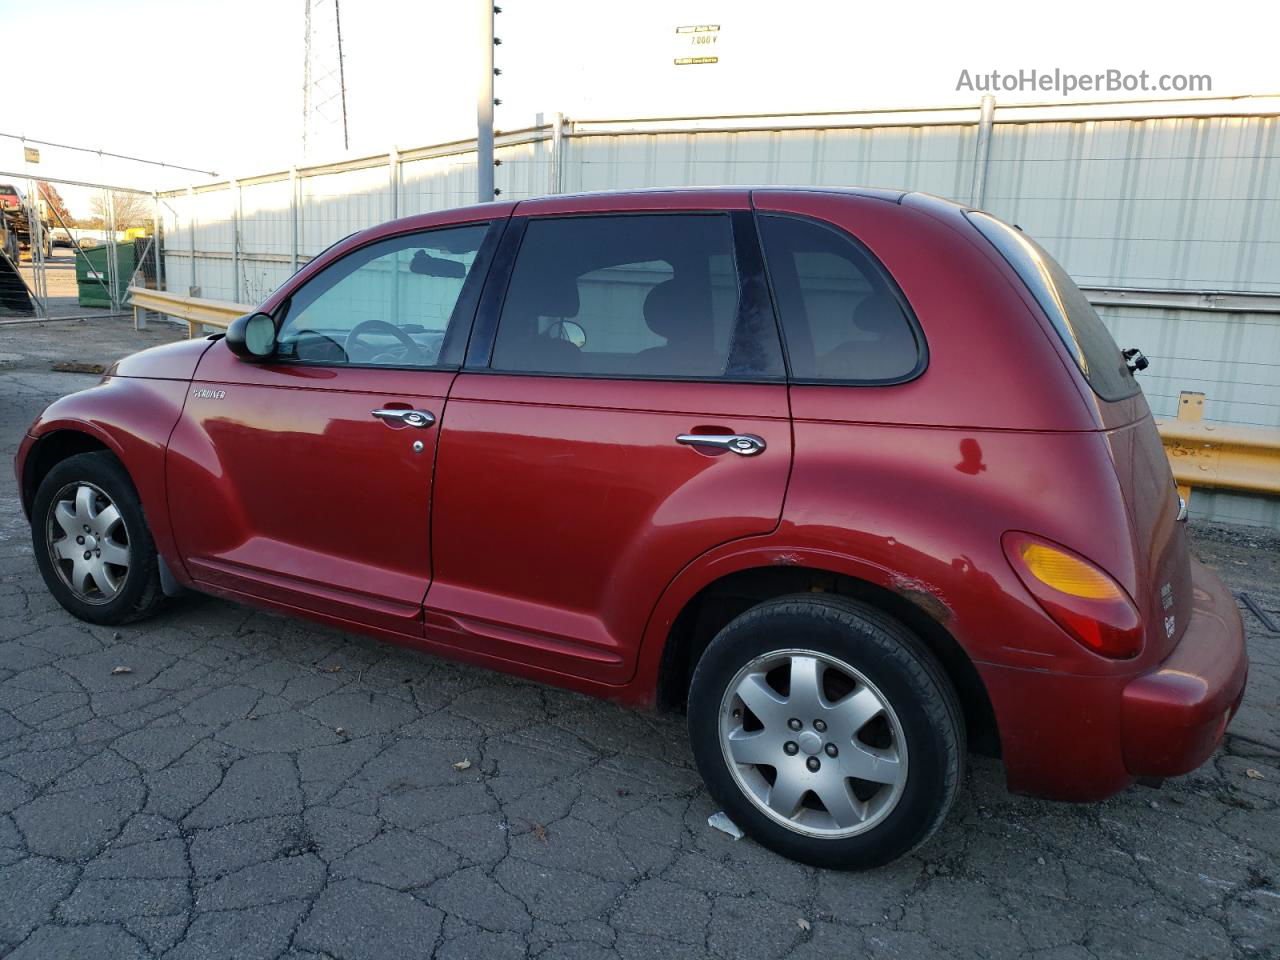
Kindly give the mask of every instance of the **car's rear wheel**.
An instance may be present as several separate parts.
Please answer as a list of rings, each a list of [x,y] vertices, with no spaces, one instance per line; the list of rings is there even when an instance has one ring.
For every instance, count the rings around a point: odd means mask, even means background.
[[[93,452],[73,456],[54,466],[40,483],[32,508],[32,538],[37,564],[50,591],[62,606],[79,618],[96,624],[117,625],[150,615],[163,599],[159,576],[158,557],[135,490],[125,470],[110,452]]]
[[[936,659],[910,631],[872,606],[839,597],[808,594],[779,598],[750,609],[723,628],[700,658],[689,689],[689,726],[694,755],[712,796],[740,828],[764,845],[790,858],[818,866],[860,870],[884,864],[917,848],[939,828],[954,800],[962,775],[965,744],[964,720],[954,690]]]

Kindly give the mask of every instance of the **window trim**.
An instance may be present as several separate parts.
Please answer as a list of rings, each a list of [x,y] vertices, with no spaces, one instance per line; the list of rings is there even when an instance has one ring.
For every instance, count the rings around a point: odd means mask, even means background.
[[[965,209],[964,218],[969,225],[1010,269],[1048,324],[1075,371],[1097,397],[1105,403],[1123,403],[1142,393],[1142,387],[1131,368],[1130,373],[1131,390],[1116,395],[1106,392],[1095,383],[1090,371],[1090,363],[1082,340],[1075,332],[1076,321],[1059,305],[1057,319],[1038,294],[1032,283],[1024,273],[1025,264],[1021,267],[982,224],[988,222],[1007,231],[1009,242],[1030,245],[1031,251],[1022,251],[1028,259],[1038,260],[1037,247],[1061,271],[1083,296],[1067,269],[1034,239],[1015,224],[1011,224],[983,210]],[[1056,300],[1061,298],[1061,292],[1046,268],[1042,268],[1040,280]],[[1119,353],[1121,348],[1091,304],[1089,308],[1107,331]]]
[[[787,383],[785,349],[776,321],[773,327],[784,369],[779,376],[696,376],[614,373],[519,371],[495,369],[492,362],[501,317],[514,273],[514,268],[529,223],[534,221],[669,216],[721,216],[729,219],[739,297],[729,349],[731,356],[744,309],[773,309],[766,282],[762,285],[763,255],[756,264],[750,257],[752,243],[758,248],[759,240],[749,211],[716,208],[573,212],[537,216],[513,215],[498,251],[482,296],[462,372],[502,376],[586,380],[733,384],[783,384]]]
[[[880,387],[901,385],[916,380],[925,373],[929,365],[930,353],[928,341],[916,313],[892,273],[863,241],[835,223],[814,216],[787,212],[755,209],[756,230],[771,299],[781,339],[789,384],[798,386],[865,387]],[[782,316],[765,245],[764,232],[759,220],[766,217],[795,220],[814,224],[853,244],[866,258],[902,310],[917,347],[917,362],[910,371],[898,377],[877,379],[800,378],[794,375]]]
[[[485,226],[486,230],[448,321],[437,363],[431,366],[318,361],[272,356],[266,362],[271,365],[298,366],[336,370],[353,369],[435,372],[457,372],[462,366],[466,344],[473,328],[482,290],[493,265],[494,253],[507,222],[507,218],[455,222],[422,229],[406,230],[378,237],[347,252],[290,291],[270,315],[274,321],[277,336],[292,304],[295,294],[341,263],[375,245],[386,241],[468,227]]]

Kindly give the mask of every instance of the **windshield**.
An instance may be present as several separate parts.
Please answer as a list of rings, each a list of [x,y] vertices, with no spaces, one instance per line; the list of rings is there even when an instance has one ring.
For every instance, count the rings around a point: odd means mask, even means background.
[[[1060,265],[1038,244],[1020,230],[982,212],[970,211],[966,216],[996,248],[1022,279],[1046,314],[1092,389],[1105,401],[1118,401],[1134,395],[1139,387],[1114,339],[1084,294]]]

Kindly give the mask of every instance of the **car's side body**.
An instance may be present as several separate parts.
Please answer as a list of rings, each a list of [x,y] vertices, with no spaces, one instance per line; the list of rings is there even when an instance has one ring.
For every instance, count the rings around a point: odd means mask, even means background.
[[[114,452],[133,477],[164,564],[177,583],[624,702],[650,705],[672,684],[678,697],[716,606],[741,610],[740,598],[824,589],[868,598],[902,618],[927,639],[962,692],[974,726],[990,721],[1013,789],[1064,799],[1101,799],[1140,777],[1180,774],[1204,761],[1241,697],[1246,667],[1238,613],[1217,579],[1189,561],[1173,486],[1142,394],[1108,403],[1092,391],[1019,276],[952,203],[888,191],[719,189],[590,195],[488,205],[400,220],[348,238],[308,264],[261,307],[277,315],[296,292],[341,259],[386,238],[462,224],[490,224],[462,298],[467,320],[454,365],[428,370],[243,363],[218,339],[182,343],[121,361],[97,388],[57,400],[34,425],[17,458],[25,502],[58,453],[96,443]],[[719,383],[693,377],[539,376],[493,370],[494,339],[522,233],[530,222],[597,215],[636,215],[720,213],[731,220],[741,298],[773,321],[756,223],[767,215],[819,222],[857,238],[895,281],[928,345],[916,372],[891,384],[808,383],[792,376]],[[1130,660],[1105,659],[1076,642],[1046,614],[1017,576],[1000,544],[1008,531],[1027,531],[1092,560],[1126,590],[1148,625],[1142,653]],[[710,454],[672,443],[676,434],[725,430],[759,437],[768,447],[758,458]],[[420,406],[438,417],[434,430],[391,429],[368,413],[387,404]]]

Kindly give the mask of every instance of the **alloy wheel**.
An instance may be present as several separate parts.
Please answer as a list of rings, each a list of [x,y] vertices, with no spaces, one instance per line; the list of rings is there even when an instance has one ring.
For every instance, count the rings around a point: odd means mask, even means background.
[[[767,653],[744,665],[727,687],[720,709],[720,744],[726,764],[740,789],[764,814],[791,830],[807,835],[835,839],[863,833],[883,821],[899,801],[908,773],[907,749],[900,722],[886,696],[860,672],[840,659],[812,650],[792,649]]]
[[[52,500],[46,522],[46,540],[53,565],[59,576],[78,599],[91,604],[104,604],[114,599],[126,581],[131,560],[128,531],[118,508],[99,486],[82,481],[65,485]]]

